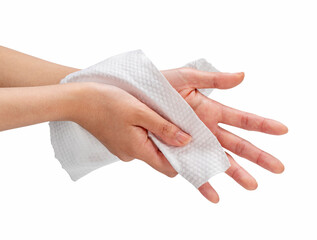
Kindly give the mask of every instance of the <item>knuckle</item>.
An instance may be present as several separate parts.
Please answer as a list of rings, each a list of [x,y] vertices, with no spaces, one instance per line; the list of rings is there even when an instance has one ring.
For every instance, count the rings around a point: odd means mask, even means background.
[[[239,176],[241,169],[241,167],[235,166],[234,169],[233,168],[230,176],[234,179],[237,179]]]
[[[240,123],[242,128],[247,128],[249,124],[249,117],[250,119],[249,114],[246,113],[242,115],[241,119],[241,123]]]
[[[259,165],[261,165],[263,163],[263,159],[264,151],[262,150],[260,150],[258,154],[256,160],[255,158],[255,163]]]
[[[268,124],[267,123],[267,119],[263,118],[260,123],[259,128],[259,130],[265,133],[269,131]]]
[[[140,121],[145,118],[147,110],[147,106],[146,108],[145,104],[139,104],[135,105],[135,106],[133,110],[133,113],[135,120]]]
[[[241,140],[236,144],[235,149],[235,153],[238,155],[242,155],[245,151],[247,143],[245,139],[244,141],[243,139]]]
[[[214,72],[213,72],[211,73],[210,74],[210,80],[212,83],[212,87],[214,88],[218,88],[220,87],[219,82],[220,84],[219,79],[219,74]]]
[[[173,125],[172,124],[168,122],[165,122],[161,124],[160,128],[160,132],[163,136],[167,136],[171,133],[173,129]]]
[[[213,78],[212,80],[213,84],[213,88],[219,88],[219,83],[216,78]]]

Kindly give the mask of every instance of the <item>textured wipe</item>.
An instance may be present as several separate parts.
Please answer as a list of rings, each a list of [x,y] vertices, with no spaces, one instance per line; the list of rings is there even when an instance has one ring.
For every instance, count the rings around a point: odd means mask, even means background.
[[[128,92],[143,102],[166,119],[172,122],[188,133],[192,136],[192,141],[187,145],[183,147],[175,147],[166,145],[149,132],[149,136],[154,142],[179,174],[181,175],[197,188],[207,181],[214,175],[220,172],[227,170],[230,165],[228,160],[222,148],[216,138],[198,117],[192,109],[148,58],[144,54],[141,50],[137,50],[114,56],[88,68],[71,74],[62,80],[61,83],[74,82],[97,82],[116,86]],[[116,156],[110,153],[105,146],[100,143],[95,137],[83,128],[74,122],[61,121],[49,122],[52,145],[55,151],[55,157],[61,162],[62,166],[69,174],[72,179],[76,180],[88,173],[100,167],[119,160]],[[218,71],[203,59],[199,59],[186,65],[186,66],[205,71]],[[211,89],[204,89],[200,91],[206,95],[211,92]]]

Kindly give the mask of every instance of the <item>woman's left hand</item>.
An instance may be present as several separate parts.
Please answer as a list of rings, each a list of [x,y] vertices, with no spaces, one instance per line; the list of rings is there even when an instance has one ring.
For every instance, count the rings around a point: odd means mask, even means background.
[[[170,83],[188,103],[199,117],[217,138],[222,147],[237,155],[257,164],[262,167],[274,173],[282,173],[284,170],[284,166],[278,159],[266,152],[258,148],[246,140],[218,126],[218,122],[248,130],[258,131],[269,134],[278,135],[284,134],[288,132],[287,127],[281,123],[273,120],[258,116],[254,114],[241,111],[226,106],[207,97],[200,93],[197,89],[206,88],[228,89],[236,86],[241,83],[244,78],[244,73],[232,73],[210,72],[199,71],[191,68],[180,68],[171,70],[161,71]],[[226,153],[232,166],[225,172],[246,189],[253,190],[257,188],[257,181],[227,153]],[[199,191],[209,200],[215,203],[219,201],[219,197],[217,193],[208,182],[199,187]]]

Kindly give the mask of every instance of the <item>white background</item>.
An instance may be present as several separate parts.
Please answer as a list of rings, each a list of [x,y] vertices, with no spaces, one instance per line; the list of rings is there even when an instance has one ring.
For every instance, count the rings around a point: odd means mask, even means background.
[[[55,158],[50,144],[48,123],[0,132],[0,239],[217,239],[316,239],[317,212],[316,177],[316,85],[317,41],[316,30],[317,18],[315,1],[184,1],[117,1],[12,1],[0,1],[0,44],[47,60],[80,68],[87,67],[113,55],[126,51],[141,48],[160,69],[178,67],[197,58],[204,57],[220,70],[228,72],[244,71],[246,75],[244,82],[233,90],[214,90],[211,97],[227,105],[281,121],[289,127],[289,133],[284,136],[272,136],[226,127],[282,160],[286,168],[282,175],[274,175],[235,155],[236,160],[256,177],[260,187],[255,191],[246,191],[225,174],[220,174],[210,180],[220,195],[220,202],[215,205],[204,199],[195,188],[180,177],[170,179],[156,172],[142,162],[116,163],[93,172],[77,182],[72,182]]]

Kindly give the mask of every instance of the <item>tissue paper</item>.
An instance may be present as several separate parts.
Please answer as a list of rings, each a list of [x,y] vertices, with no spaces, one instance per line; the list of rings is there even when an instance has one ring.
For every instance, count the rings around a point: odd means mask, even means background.
[[[97,82],[116,86],[126,91],[144,103],[163,117],[172,122],[192,136],[192,141],[187,145],[183,147],[177,147],[166,145],[149,132],[148,134],[177,172],[197,188],[207,181],[213,176],[218,173],[227,170],[230,165],[226,155],[216,138],[212,133],[197,116],[190,106],[187,103],[169,83],[168,81],[154,65],[144,54],[141,50],[137,50],[114,56],[83,70],[71,74],[65,77],[60,84],[71,82]],[[74,181],[94,170],[103,166],[119,160],[116,156],[109,152],[105,146],[86,130],[74,122],[66,121],[54,121],[49,123],[51,136],[51,142],[55,152],[55,156]],[[200,59],[187,64],[186,66],[205,71],[217,71],[213,66],[204,59]],[[207,95],[211,92],[211,89],[201,89],[200,91]]]

